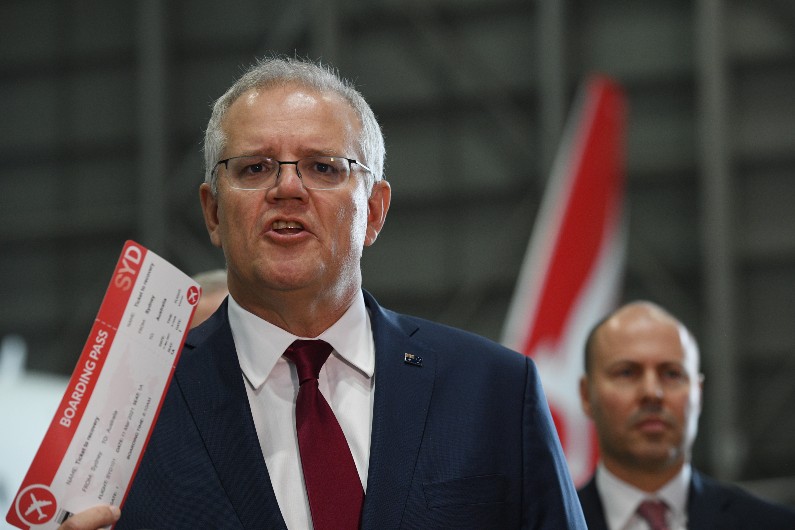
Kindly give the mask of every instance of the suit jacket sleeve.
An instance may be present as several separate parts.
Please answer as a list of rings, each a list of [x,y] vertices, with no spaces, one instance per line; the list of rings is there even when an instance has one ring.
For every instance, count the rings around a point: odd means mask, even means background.
[[[527,519],[524,526],[528,528],[586,528],[582,512],[556,432],[534,363],[528,357],[527,362],[527,383],[525,397],[524,432],[525,444],[524,467],[523,474]]]

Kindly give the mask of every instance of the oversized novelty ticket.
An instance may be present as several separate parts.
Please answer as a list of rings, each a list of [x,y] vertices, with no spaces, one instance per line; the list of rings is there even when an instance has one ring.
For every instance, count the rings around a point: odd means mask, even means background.
[[[39,449],[7,515],[7,521],[18,528],[53,529],[73,513],[98,504],[121,505],[137,468],[175,367],[197,302],[202,292],[195,282],[168,262],[135,242],[127,240],[89,336],[60,404]]]

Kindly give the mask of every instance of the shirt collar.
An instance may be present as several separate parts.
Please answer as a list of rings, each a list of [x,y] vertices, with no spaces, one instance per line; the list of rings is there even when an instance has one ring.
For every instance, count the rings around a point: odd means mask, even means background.
[[[677,475],[657,492],[657,497],[665,502],[676,518],[680,518],[685,516],[687,508],[687,501],[692,470],[690,464],[686,463]]]
[[[600,461],[596,473],[596,486],[601,498],[605,516],[609,528],[623,528],[634,514],[639,504],[645,499],[658,499],[664,501],[668,506],[675,520],[683,520],[686,516],[687,498],[692,470],[690,464],[686,463],[677,475],[656,492],[652,494],[643,491],[621,480],[613,474]],[[603,501],[610,498],[610,502]]]
[[[241,307],[230,294],[228,305],[229,321],[241,368],[246,378],[253,388],[258,389],[263,384],[286,349],[295,339],[310,338],[296,336],[264,320]],[[363,294],[360,290],[353,302],[340,319],[318,336],[313,338],[324,340],[332,345],[337,355],[368,377],[373,377],[375,361],[373,341],[368,313],[365,306]]]

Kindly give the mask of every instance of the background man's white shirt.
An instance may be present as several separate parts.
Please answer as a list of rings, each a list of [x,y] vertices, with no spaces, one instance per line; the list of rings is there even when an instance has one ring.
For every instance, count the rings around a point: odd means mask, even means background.
[[[669,506],[668,522],[670,530],[687,530],[687,499],[692,471],[690,464],[686,464],[675,477],[654,494],[647,493],[621,480],[604,467],[600,461],[596,471],[596,485],[602,504],[607,525],[610,530],[648,530],[649,526],[636,512],[639,504],[645,499],[656,499],[664,501]]]

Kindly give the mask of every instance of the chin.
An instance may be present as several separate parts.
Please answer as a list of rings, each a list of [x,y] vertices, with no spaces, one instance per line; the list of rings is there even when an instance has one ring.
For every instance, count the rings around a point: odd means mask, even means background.
[[[649,463],[649,467],[657,470],[670,468],[679,464],[682,460],[681,453],[678,449],[668,446],[666,447],[660,447],[650,448],[642,452],[638,456],[639,461],[645,462]]]
[[[290,289],[299,288],[309,284],[317,280],[318,272],[315,268],[307,268],[305,262],[292,263],[286,261],[285,263],[259,268],[256,273],[259,281],[262,285],[267,285],[277,289]]]

